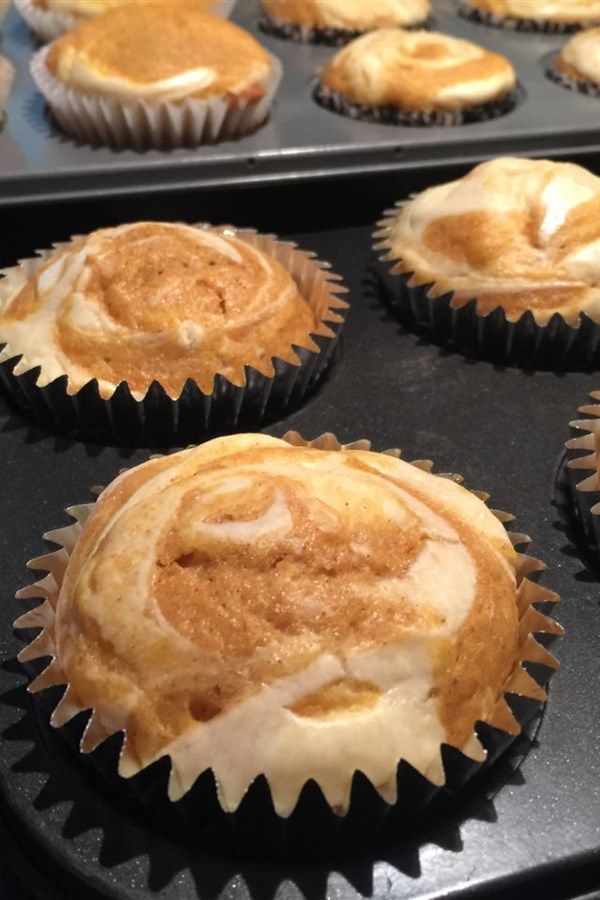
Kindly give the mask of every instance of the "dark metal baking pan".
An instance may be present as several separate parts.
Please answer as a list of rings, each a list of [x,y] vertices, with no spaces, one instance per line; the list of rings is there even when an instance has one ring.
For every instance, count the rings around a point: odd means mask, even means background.
[[[292,427],[311,438],[328,429],[345,441],[370,436],[376,447],[402,446],[406,458],[432,457],[441,470],[462,472],[470,486],[490,490],[494,505],[515,513],[518,527],[534,536],[531,551],[549,564],[542,582],[564,598],[556,613],[567,633],[553,648],[564,665],[553,681],[543,717],[485,777],[409,836],[392,833],[373,842],[366,822],[364,851],[322,859],[242,858],[226,846],[193,845],[160,835],[103,787],[49,728],[25,691],[26,677],[14,657],[22,645],[10,626],[21,610],[13,592],[33,578],[24,561],[43,552],[42,532],[66,522],[63,507],[90,499],[89,487],[111,480],[121,467],[147,459],[148,452],[87,445],[47,434],[3,406],[0,412],[0,472],[2,476],[0,647],[0,808],[24,857],[65,898],[159,898],[165,900],[281,900],[374,897],[575,898],[600,887],[600,788],[598,784],[600,643],[597,578],[587,567],[570,530],[557,484],[569,422],[600,374],[534,372],[467,359],[403,331],[380,304],[372,276],[371,211],[357,180],[342,185],[302,215],[302,199],[291,191],[285,209],[296,230],[289,235],[330,262],[350,286],[352,305],[341,351],[326,381],[304,408],[269,429],[277,435]],[[56,229],[56,210],[48,207],[13,234],[11,251],[24,255],[47,242],[48,229]],[[77,205],[60,210],[60,225],[65,234],[89,228],[94,207]],[[281,196],[276,193],[273,207],[267,194],[255,214],[260,228],[281,227]],[[120,218],[112,203],[97,201],[94,216],[105,224]],[[348,229],[340,225],[349,206],[364,213],[364,223]],[[180,200],[161,203],[161,215],[183,215]],[[204,198],[190,196],[189,220]],[[229,193],[223,193],[214,207],[227,208]],[[3,246],[0,265],[11,262]]]
[[[450,128],[410,128],[357,122],[322,109],[311,98],[311,78],[334,51],[330,48],[304,45],[267,36],[258,29],[259,0],[238,0],[232,19],[253,32],[284,64],[285,74],[271,119],[258,133],[238,141],[197,148],[147,152],[117,151],[80,145],[58,132],[47,117],[42,97],[35,89],[27,67],[34,46],[29,30],[12,9],[2,30],[2,50],[18,68],[17,80],[9,102],[7,124],[0,133],[0,204],[32,203],[45,200],[210,186],[281,182],[362,172],[405,171],[426,165],[441,167],[509,152],[555,156],[577,149],[582,153],[600,149],[599,99],[568,91],[548,79],[544,71],[545,59],[561,45],[561,37],[508,32],[471,23],[457,15],[455,0],[434,0],[436,29],[475,40],[508,56],[515,64],[526,98],[512,113],[492,121]]]

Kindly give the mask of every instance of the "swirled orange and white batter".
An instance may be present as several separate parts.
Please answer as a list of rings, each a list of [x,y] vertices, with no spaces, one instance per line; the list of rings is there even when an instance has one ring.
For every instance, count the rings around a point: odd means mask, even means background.
[[[394,105],[401,109],[426,111],[435,110],[453,110],[488,102],[507,94],[516,84],[515,71],[508,60],[472,42],[433,32],[395,29],[381,29],[361,36],[339,51],[323,69],[321,79],[325,87],[354,102],[373,106]]]
[[[501,157],[477,166],[461,179],[426,190],[401,206],[398,214],[389,221],[385,243],[398,261],[395,271],[414,272],[420,282],[433,281],[437,293],[453,290],[456,304],[477,297],[479,311],[485,313],[501,305],[512,322],[530,310],[539,324],[546,324],[556,311],[568,322],[575,325],[581,312],[600,322],[600,179],[580,166],[569,163]]]
[[[311,332],[330,333],[319,322],[291,276],[277,260],[237,236],[233,230],[151,222],[141,222],[93,232],[57,250],[28,278],[0,280],[0,340],[34,366],[41,365],[44,384],[67,373],[71,393],[95,377],[104,397],[111,396],[119,382],[126,381],[135,397],[143,396],[154,379],[172,396],[179,396],[186,379],[194,379],[207,394],[211,392],[214,375],[220,373],[236,384],[245,384],[244,366],[252,366],[267,375],[273,374],[272,356],[291,362],[298,360],[291,345],[314,348]]]
[[[410,26],[424,22],[432,10],[429,0],[262,0],[262,8],[270,17],[279,22],[314,28],[335,28],[353,31],[365,31],[377,28]]]
[[[268,54],[250,34],[227,20],[205,13],[202,7],[178,0],[165,4],[158,15],[155,2],[139,1],[121,6],[110,12],[84,22],[52,43],[45,63],[49,72],[66,87],[85,93],[129,102],[142,101],[151,103],[166,102],[178,103],[188,99],[204,99],[219,95],[234,102],[256,100],[264,95],[264,85],[273,67]]]
[[[264,435],[237,435],[149,462],[120,476],[102,493],[72,553],[59,595],[55,628],[57,658],[76,706],[92,707],[106,731],[125,729],[127,740],[122,772],[128,775],[166,753],[173,759],[171,797],[181,796],[205,768],[214,769],[224,809],[234,810],[256,776],[266,774],[278,813],[288,816],[306,779],[315,778],[334,808],[346,807],[353,772],[360,769],[390,802],[394,800],[396,765],[402,757],[438,784],[444,779],[439,748],[443,741],[475,753],[474,722],[488,718],[517,659],[516,555],[503,528],[481,500],[456,483],[424,472],[397,459],[368,451],[330,451],[294,446]]]

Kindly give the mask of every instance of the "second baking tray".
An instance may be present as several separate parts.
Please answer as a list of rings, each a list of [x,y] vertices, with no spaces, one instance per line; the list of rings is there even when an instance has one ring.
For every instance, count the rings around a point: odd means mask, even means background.
[[[301,216],[291,191],[283,200],[293,238],[331,262],[350,288],[352,304],[339,355],[325,383],[304,407],[269,429],[277,435],[292,427],[310,438],[330,429],[344,441],[371,436],[377,449],[401,446],[407,459],[432,457],[440,471],[460,471],[470,487],[490,490],[493,505],[517,514],[516,527],[533,535],[531,552],[549,564],[542,583],[560,593],[563,600],[555,612],[567,632],[553,647],[563,666],[551,683],[550,698],[537,729],[521,739],[491,771],[440,815],[408,836],[392,833],[375,841],[366,826],[364,850],[325,859],[240,858],[230,846],[212,847],[170,839],[136,815],[83,765],[49,727],[25,689],[26,675],[14,659],[23,642],[12,630],[12,621],[22,610],[13,592],[33,578],[24,561],[45,551],[41,533],[67,522],[63,507],[90,499],[89,487],[111,480],[121,468],[148,459],[148,450],[124,451],[53,437],[0,404],[0,479],[2,483],[0,642],[1,807],[24,852],[62,894],[75,900],[271,900],[357,900],[362,896],[426,898],[574,898],[600,885],[600,789],[598,784],[600,645],[598,582],[582,560],[557,502],[556,477],[561,471],[563,441],[569,436],[568,423],[591,390],[600,387],[600,374],[528,372],[463,358],[402,330],[379,302],[371,271],[371,210],[362,204],[359,182],[350,179],[337,197],[315,198],[311,219],[328,223],[318,232]],[[20,232],[19,255],[43,244],[58,217],[65,235],[89,227],[79,205],[68,209],[39,211]],[[255,222],[264,230],[278,227],[282,206],[264,197]],[[364,217],[362,226],[348,229],[329,221],[336,213],[343,219],[343,200]],[[120,219],[110,202],[97,201],[94,215],[106,223]],[[181,207],[166,197],[155,204],[163,216],[181,215]],[[197,216],[202,197],[191,198],[187,219]],[[230,194],[221,194],[220,207],[228,210]],[[2,246],[0,264],[11,262]],[[44,900],[52,894],[31,891]]]
[[[407,170],[423,166],[440,167],[507,153],[561,156],[576,148],[579,153],[600,150],[600,99],[565,90],[545,77],[545,65],[564,39],[558,36],[515,33],[470,23],[458,15],[455,0],[433,0],[435,29],[480,43],[507,56],[515,66],[526,95],[520,105],[507,116],[487,122],[448,128],[412,128],[357,122],[322,109],[311,98],[311,80],[335,50],[331,48],[304,45],[267,36],[258,28],[259,0],[238,0],[232,19],[256,35],[263,44],[283,62],[285,74],[271,118],[256,134],[231,143],[170,151],[117,151],[80,145],[56,130],[47,116],[44,103],[29,74],[29,61],[34,48],[31,33],[12,9],[2,30],[1,50],[17,67],[16,83],[9,102],[6,126],[0,132],[0,204],[32,203],[49,200],[208,186],[243,185],[264,182],[287,182],[301,178],[320,178],[344,174]]]

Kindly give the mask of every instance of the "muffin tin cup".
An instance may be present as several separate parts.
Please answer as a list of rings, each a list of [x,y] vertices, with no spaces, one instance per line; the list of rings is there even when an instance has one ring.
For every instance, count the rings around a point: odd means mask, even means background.
[[[405,271],[402,260],[391,247],[391,228],[405,201],[401,201],[383,215],[374,234],[374,249],[380,253],[381,268],[378,273],[383,300],[401,323],[410,330],[425,334],[437,343],[449,344],[461,352],[501,364],[556,370],[583,370],[595,368],[600,364],[600,326],[584,313],[580,314],[577,325],[570,325],[559,313],[555,313],[545,325],[537,324],[532,311],[525,311],[517,321],[509,321],[503,308],[499,307],[488,313],[479,313],[477,297],[467,300],[456,298],[454,293],[443,288],[430,278],[413,271]]]
[[[475,23],[511,31],[534,33],[557,34],[570,34],[586,28],[594,27],[600,24],[600,20],[578,23],[566,23],[507,16],[505,17],[497,16],[490,12],[474,8],[465,0],[459,0],[458,10],[460,15],[464,18]]]
[[[585,95],[595,97],[600,97],[600,84],[582,79],[570,78],[563,73],[556,66],[557,57],[555,54],[546,68],[546,73],[548,78],[566,89],[576,91]]]
[[[518,105],[524,94],[523,88],[519,85],[502,97],[490,102],[454,110],[445,110],[419,111],[403,110],[391,104],[375,106],[353,102],[326,87],[318,78],[313,85],[313,98],[317,104],[332,112],[357,120],[361,120],[379,124],[422,127],[437,126],[456,126],[494,119],[508,114]]]
[[[123,760],[122,749],[127,733],[117,732],[94,710],[83,710],[73,699],[56,656],[54,625],[59,593],[69,558],[94,504],[87,504],[67,509],[75,523],[43,535],[61,548],[29,562],[28,567],[49,572],[42,580],[18,592],[19,599],[42,598],[42,604],[26,612],[14,624],[16,629],[40,630],[18,656],[29,668],[33,679],[28,689],[36,697],[53,727],[66,739],[81,762],[94,768],[100,790],[107,781],[132,812],[136,810],[157,827],[198,841],[224,839],[248,850],[324,853],[342,845],[364,844],[366,822],[372,835],[387,823],[400,830],[414,830],[416,817],[433,810],[436,803],[452,796],[486,768],[513,742],[547,698],[543,685],[559,663],[533,634],[558,635],[563,631],[556,621],[536,607],[541,604],[544,610],[559,597],[527,577],[545,567],[533,558],[518,553],[517,572],[520,649],[512,672],[487,723],[473,723],[479,742],[473,741],[469,754],[443,744],[441,751],[446,783],[436,785],[402,760],[397,767],[397,801],[386,800],[361,772],[354,773],[347,811],[332,810],[316,782],[308,781],[303,787],[297,805],[287,819],[276,814],[267,777],[260,775],[252,784],[235,812],[223,812],[211,770],[200,772],[192,787],[177,802],[167,799],[171,761],[165,755],[143,768]],[[284,437],[290,444],[344,452],[369,449],[368,440],[342,446],[331,433],[309,442],[293,431]],[[527,535],[509,534],[514,544],[527,543]],[[432,463],[420,460],[412,464],[431,472]],[[508,522],[514,517],[494,510],[499,521]],[[38,660],[50,658],[50,664],[40,672]],[[461,482],[460,475],[439,475]],[[398,450],[387,450],[386,455],[399,456]],[[484,502],[488,495],[475,492]]]
[[[600,563],[600,391],[590,392],[590,399],[595,402],[580,407],[578,411],[586,417],[569,422],[572,436],[566,443],[567,473],[573,514],[587,549],[593,557],[598,566]]]
[[[344,314],[348,305],[340,296],[346,292],[339,276],[331,272],[328,263],[318,260],[314,254],[300,249],[294,243],[279,241],[274,235],[262,235],[253,230],[221,225],[217,230],[240,238],[278,261],[289,273],[313,311],[323,333],[309,335],[313,349],[303,346],[293,346],[298,363],[272,358],[272,374],[266,374],[248,366],[245,370],[245,385],[236,385],[223,375],[216,374],[211,394],[205,394],[194,380],[188,378],[179,396],[171,397],[158,382],[153,382],[143,398],[134,397],[125,381],[118,385],[110,397],[101,396],[96,378],[83,385],[70,385],[68,376],[47,373],[35,359],[28,359],[7,343],[0,353],[0,380],[3,390],[20,410],[53,431],[120,446],[156,447],[183,446],[214,434],[245,428],[255,428],[284,414],[300,405],[322,378],[329,364],[344,322]],[[4,277],[0,282],[0,303],[5,286],[5,296],[11,296],[54,251],[46,250],[14,267],[3,271]],[[203,229],[213,227],[202,223],[194,226]]]
[[[205,100],[189,98],[179,103],[167,102],[148,103],[141,101],[128,103],[76,91],[65,86],[50,73],[45,63],[49,47],[43,47],[33,55],[30,65],[32,76],[59,127],[77,140],[94,145],[106,145],[114,149],[132,148],[138,150],[150,148],[165,149],[182,146],[193,146],[238,138],[257,130],[266,121],[282,76],[282,65],[276,57],[270,56],[271,69],[263,81],[264,95],[259,100],[230,102],[217,96]]]
[[[259,27],[266,34],[282,39],[302,43],[335,47],[342,47],[351,41],[364,35],[365,31],[335,27],[317,27],[280,22],[263,13],[259,21]],[[431,16],[419,22],[404,26],[403,30],[417,30],[430,28],[432,23]]]
[[[18,12],[40,41],[49,42],[59,37],[84,21],[67,12],[58,12],[41,8],[31,0],[14,0],[15,6]],[[223,17],[228,17],[235,3],[235,0],[216,0],[216,5],[212,12]]]

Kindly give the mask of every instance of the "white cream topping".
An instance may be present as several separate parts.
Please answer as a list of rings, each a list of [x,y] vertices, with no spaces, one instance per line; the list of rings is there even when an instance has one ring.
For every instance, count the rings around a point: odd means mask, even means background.
[[[190,730],[164,749],[173,762],[169,793],[174,801],[189,789],[200,772],[212,767],[218,784],[220,802],[226,811],[235,811],[251,782],[261,773],[267,773],[277,814],[286,817],[292,812],[307,776],[315,779],[333,808],[347,808],[352,775],[357,769],[364,773],[390,804],[396,800],[395,772],[399,759],[405,759],[435,784],[444,784],[440,747],[446,735],[438,717],[435,700],[429,695],[432,683],[431,666],[424,641],[412,634],[396,645],[379,650],[353,654],[343,659],[324,654],[302,673],[277,681],[225,713]],[[321,719],[299,716],[288,709],[304,696],[344,676],[369,681],[381,690],[381,696],[372,707]]]
[[[66,323],[92,336],[106,333],[116,336],[129,334],[129,329],[118,322],[98,306],[93,295],[86,291],[90,273],[87,257],[101,258],[106,241],[115,241],[141,223],[132,223],[90,234],[81,250],[67,250],[43,271],[38,280],[38,290],[41,297],[39,308],[24,319],[0,323],[0,343],[8,343],[14,352],[23,355],[31,368],[38,365],[43,368],[37,383],[42,386],[66,373],[76,389],[94,377],[93,373],[74,363],[58,349],[54,334],[54,327],[59,310],[66,301],[72,302],[66,317]],[[244,243],[244,247],[260,264],[267,277],[258,288],[253,310],[249,309],[231,325],[221,320],[205,327],[189,320],[174,323],[172,327],[175,339],[184,351],[201,345],[211,327],[226,332],[230,326],[236,329],[249,329],[264,317],[272,315],[294,295],[297,287],[291,279],[278,295],[273,294],[270,278],[274,273],[269,259],[256,248]],[[242,240],[234,236],[183,224],[160,223],[162,227],[182,231],[186,237],[212,249],[234,264],[243,266],[244,258],[238,248]],[[0,311],[8,311],[27,280],[21,269],[0,280]],[[168,332],[146,332],[136,330],[136,340],[148,342],[149,347]],[[103,396],[110,396],[118,385],[103,380],[100,386]],[[159,290],[154,296],[149,296],[148,304],[159,303],[164,299]],[[159,243],[160,239],[155,235],[140,239],[140,243]],[[140,400],[140,393],[132,392],[133,396]],[[41,258],[35,269],[46,261]],[[163,290],[168,293],[169,284]]]
[[[472,105],[486,101],[512,89],[516,81],[515,71],[507,60],[502,71],[492,71],[488,76],[475,78],[456,76],[455,81],[434,91],[427,84],[428,74],[434,75],[483,58],[488,52],[475,43],[435,32],[417,31],[412,32],[395,29],[383,29],[370,32],[351,42],[337,54],[332,63],[333,67],[342,71],[356,99],[366,103],[381,104],[392,74],[399,78],[400,88],[406,71],[422,73],[425,93],[432,95],[440,105],[452,108],[459,104]],[[438,55],[421,53],[423,45],[438,48],[444,52]]]
[[[596,83],[600,83],[600,28],[595,28],[578,32],[561,48],[560,57],[563,62],[574,68],[583,79]]]
[[[79,583],[88,577],[90,565],[101,545],[110,560],[110,535],[120,528],[128,534],[127,553],[138,561],[134,567],[118,567],[114,587],[104,571],[101,593],[92,592],[95,609],[88,612],[102,621],[102,635],[126,656],[131,616],[142,616],[150,636],[174,638],[179,650],[178,664],[205,668],[211,661],[167,622],[149,592],[158,543],[170,518],[180,515],[180,534],[193,545],[194,534],[241,543],[284,538],[294,524],[283,492],[276,488],[265,513],[250,521],[206,522],[204,510],[216,497],[242,490],[275,474],[308,487],[330,512],[332,527],[349,507],[367,521],[376,513],[408,528],[406,506],[429,536],[404,578],[372,578],[366,588],[435,610],[443,619],[425,632],[412,631],[394,645],[339,657],[323,654],[302,672],[276,681],[208,722],[198,723],[160,752],[172,756],[171,798],[181,797],[205,768],[214,769],[223,808],[234,811],[252,781],[263,772],[270,783],[277,813],[289,815],[307,778],[314,777],[333,807],[345,808],[353,772],[360,769],[390,803],[395,801],[395,774],[398,761],[403,758],[436,784],[444,781],[439,747],[446,737],[432,692],[434,686],[428,642],[437,635],[452,636],[468,616],[475,594],[475,564],[452,524],[444,516],[444,508],[474,525],[489,538],[503,560],[513,552],[504,529],[481,501],[453,482],[430,475],[397,459],[369,453],[323,453],[300,459],[286,442],[262,435],[239,435],[215,440],[172,456],[169,467],[155,473],[106,521],[79,573]],[[346,676],[374,685],[382,693],[373,705],[320,718],[299,715],[290,710],[302,697]],[[290,460],[240,461],[234,471],[201,466],[254,447],[286,449]],[[125,756],[121,762],[121,774],[132,775],[140,767]],[[124,701],[118,728],[125,725],[127,706],[135,701],[135,687]],[[409,491],[412,486],[434,501],[436,512]],[[181,500],[193,491],[194,505],[181,514]],[[482,748],[470,738],[467,752],[481,759]],[[105,491],[104,502],[130,473],[123,474]],[[374,471],[349,465],[354,455]],[[57,634],[61,635],[61,597],[57,613]],[[106,710],[114,726],[119,712]],[[96,607],[99,603],[108,606],[100,618]],[[298,600],[311,608],[310,596]],[[59,654],[64,659],[66,649],[59,644]],[[98,708],[97,715],[104,721],[104,709]]]
[[[600,315],[600,256],[598,240],[578,245],[560,259],[560,272],[553,277],[552,239],[576,207],[597,197],[600,192],[600,179],[584,169],[571,163],[559,163],[513,158],[499,158],[478,166],[462,179],[428,189],[405,204],[391,225],[389,243],[395,255],[417,270],[452,280],[456,290],[478,296],[491,292],[516,292],[530,289],[571,287],[578,283],[591,288],[590,293],[581,308],[591,314]],[[516,265],[514,273],[505,276],[478,270],[467,258],[446,255],[424,245],[424,235],[430,224],[446,217],[477,213],[497,213],[507,217],[524,218],[535,204],[542,212],[536,238],[527,248],[531,263],[543,270],[543,280],[519,274]],[[535,310],[536,318],[541,322],[546,311]]]

